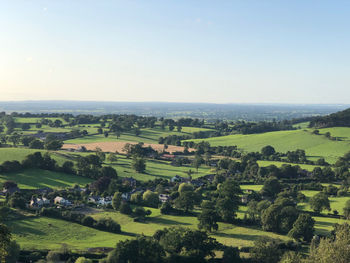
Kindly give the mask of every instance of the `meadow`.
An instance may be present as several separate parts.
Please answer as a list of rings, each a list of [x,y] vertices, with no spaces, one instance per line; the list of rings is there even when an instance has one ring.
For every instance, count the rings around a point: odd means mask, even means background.
[[[40,188],[49,187],[54,189],[71,187],[77,184],[81,186],[84,186],[92,181],[92,180],[84,177],[78,176],[62,173],[52,171],[37,169],[28,169],[21,171],[12,173],[0,174],[0,184],[4,183],[3,182],[11,180],[17,183],[20,189],[36,189]]]
[[[273,146],[278,152],[285,152],[298,149],[304,149],[306,153],[311,160],[315,160],[323,156],[328,162],[333,163],[340,157],[350,150],[350,128],[340,127],[334,128],[320,129],[320,133],[323,134],[330,130],[332,136],[340,135],[344,139],[341,141],[334,141],[329,139],[322,135],[318,135],[312,134],[311,130],[300,130],[280,131],[245,135],[239,134],[203,139],[189,140],[196,142],[205,141],[209,142],[211,146],[224,146],[237,145],[239,149],[247,152],[260,151],[264,146],[269,145]]]

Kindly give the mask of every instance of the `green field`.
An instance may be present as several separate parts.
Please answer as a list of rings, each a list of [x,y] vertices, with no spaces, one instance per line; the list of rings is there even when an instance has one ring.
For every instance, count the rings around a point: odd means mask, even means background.
[[[117,170],[118,176],[125,177],[133,177],[138,180],[144,181],[151,180],[158,178],[170,179],[176,175],[184,177],[188,177],[187,171],[192,170],[193,174],[192,173],[192,178],[197,178],[203,176],[207,174],[213,173],[209,167],[202,165],[198,170],[198,174],[194,167],[190,166],[172,166],[169,161],[153,160],[146,160],[146,169],[145,173],[138,173],[133,170],[131,166],[132,159],[128,159],[124,156],[118,154],[118,160],[116,164],[106,163]]]
[[[54,188],[63,188],[70,187],[76,184],[83,186],[91,182],[91,180],[83,177],[56,172],[44,170],[36,169],[28,169],[18,172],[12,173],[0,174],[0,183],[2,183],[9,180],[13,181],[17,183],[19,188],[24,189],[34,189],[47,187]]]
[[[333,141],[322,135],[313,135],[310,130],[293,130],[291,131],[281,131],[256,134],[244,135],[240,134],[204,139],[190,140],[196,142],[205,141],[209,142],[212,146],[221,146],[237,145],[239,149],[249,152],[256,151],[260,151],[263,146],[270,145],[280,152],[286,152],[290,150],[303,149],[310,158],[314,160],[323,156],[328,162],[333,163],[341,156],[343,156],[346,152],[350,151],[350,144],[349,140],[337,141]],[[350,128],[346,128],[340,127],[341,128],[320,129],[321,134],[331,130],[331,134],[343,135],[340,137],[350,138]]]
[[[350,197],[329,197],[330,203],[331,211],[324,211],[322,212],[323,214],[332,213],[333,210],[337,210],[341,216],[342,214],[343,216],[343,208],[345,207],[345,203],[350,199]],[[311,209],[308,203],[308,202],[312,196],[313,196],[320,192],[318,191],[307,190],[301,191],[307,198],[306,202],[298,204],[298,207],[303,210],[307,211],[311,211]]]
[[[89,143],[93,142],[114,141],[130,141],[135,142],[154,143],[158,143],[158,139],[161,137],[165,137],[171,135],[175,135],[180,136],[189,135],[194,132],[203,131],[209,131],[210,129],[203,128],[189,127],[183,127],[181,132],[177,132],[176,129],[174,131],[170,131],[167,127],[163,130],[158,127],[148,128],[141,129],[141,133],[138,137],[133,133],[122,133],[118,139],[114,134],[110,134],[107,138],[100,134],[92,135],[74,139],[64,141],[67,143]],[[94,128],[94,133],[96,133],[96,128]]]
[[[119,240],[125,240],[131,236],[125,235],[119,235],[98,230],[62,220],[42,217],[32,217],[24,219],[14,220],[8,223],[14,238],[20,245],[22,249],[57,249],[63,244],[67,244],[74,249],[86,249],[92,247],[114,247]]]
[[[38,152],[42,152],[40,153],[45,154],[47,152],[49,152],[52,158],[56,160],[58,164],[62,164],[65,161],[67,161],[67,157],[66,159],[61,153],[63,152],[50,151],[34,149],[23,148],[19,147],[15,148],[16,147],[8,147],[6,148],[0,148],[0,164],[4,162],[5,161],[12,161],[16,160],[20,162],[25,159],[26,156],[33,153]]]
[[[280,167],[285,164],[294,166],[298,165],[299,167],[308,171],[312,171],[315,167],[321,167],[316,165],[298,164],[289,163],[285,162],[271,161],[259,160],[261,161],[257,161],[260,167],[265,167],[271,165],[275,165],[276,167]]]
[[[64,242],[76,249],[86,249],[92,247],[114,247],[117,242],[121,240],[129,239],[142,234],[150,236],[154,234],[155,231],[166,227],[179,226],[197,229],[198,222],[196,217],[190,216],[179,216],[161,215],[158,209],[151,209],[152,215],[143,223],[134,222],[131,217],[112,211],[90,214],[96,219],[109,217],[121,224],[122,230],[122,234],[114,234],[100,231],[77,224],[55,219],[40,217],[32,217],[18,220],[14,220],[8,223],[13,232],[14,238],[18,241],[22,248],[51,249],[60,247]],[[219,230],[211,235],[219,241],[226,245],[236,246],[240,247],[245,246],[252,246],[254,241],[261,236],[268,236],[288,240],[289,238],[285,236],[259,230],[255,228],[236,226],[219,222]]]

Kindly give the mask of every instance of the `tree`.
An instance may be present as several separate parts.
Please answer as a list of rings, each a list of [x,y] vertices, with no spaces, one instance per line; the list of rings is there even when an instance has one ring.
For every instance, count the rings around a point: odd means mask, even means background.
[[[44,147],[44,143],[41,141],[37,139],[33,140],[29,143],[29,148],[34,149],[43,149]]]
[[[261,153],[265,156],[270,156],[274,154],[275,152],[275,150],[272,146],[268,145],[266,146],[261,149]]]
[[[344,263],[348,263],[350,258],[350,252],[349,248],[350,244],[350,229],[349,225],[345,223],[346,224],[338,225],[335,231],[335,237],[325,238],[321,238],[320,242],[319,242],[318,246],[314,245],[311,245],[310,250],[310,255],[305,262],[312,263],[316,262],[319,263],[327,263],[331,262]]]
[[[132,209],[129,204],[130,203],[124,202],[122,202],[119,208],[120,213],[128,215],[131,215],[132,213]]]
[[[240,203],[227,197],[223,197],[225,198],[219,198],[216,200],[216,204],[215,206],[217,213],[221,219],[225,222],[233,222]]]
[[[20,252],[20,247],[14,240],[12,241],[11,241],[8,247],[8,255],[6,257],[6,263],[16,263],[18,259]]]
[[[268,196],[274,198],[276,197],[278,193],[282,190],[282,187],[280,183],[277,178],[273,177],[270,177],[265,180],[264,185],[261,191],[262,195]]]
[[[198,170],[201,165],[203,162],[203,160],[201,156],[200,155],[196,155],[192,163],[193,163],[193,165],[196,169],[198,174]]]
[[[186,213],[191,210],[193,210],[194,206],[196,202],[196,197],[194,192],[192,191],[185,191],[180,194],[178,198],[175,199],[175,206],[176,208],[184,210]]]
[[[310,206],[315,212],[319,213],[323,211],[325,209],[330,210],[330,203],[327,195],[323,193],[319,193],[315,195],[310,199]]]
[[[84,257],[80,257],[74,262],[77,263],[91,263],[94,262],[90,259],[88,259]]]
[[[60,258],[60,253],[56,251],[49,251],[46,257],[47,262],[50,263],[57,263],[61,261]]]
[[[160,263],[164,261],[165,253],[162,247],[156,241],[148,237],[142,236],[132,240],[120,241],[117,245],[115,249],[109,253],[107,258],[102,262],[109,263],[125,262],[136,263],[142,263],[140,262],[149,263]]]
[[[116,153],[110,153],[107,158],[108,161],[112,163],[116,163],[118,161],[118,157]]]
[[[344,216],[348,219],[350,219],[350,200],[347,200],[347,201],[343,210],[344,214]]]
[[[5,225],[0,223],[0,252],[1,262],[4,263],[5,263],[5,259],[8,255],[8,249],[10,245],[11,241],[11,234],[9,230]]]
[[[262,263],[278,263],[282,255],[282,251],[279,248],[279,244],[278,240],[267,237],[261,237],[254,242],[254,246],[250,251],[251,258],[257,262]]]
[[[122,193],[118,192],[115,192],[115,193],[112,199],[112,207],[116,210],[118,210],[119,209],[121,204],[123,200],[122,197]]]
[[[234,247],[226,247],[223,252],[223,256],[222,261],[224,263],[241,263],[242,261],[240,257],[240,253],[238,248]]]
[[[192,191],[194,190],[192,185],[187,183],[181,183],[178,188],[178,192],[181,193],[187,191]]]
[[[218,243],[205,232],[179,227],[174,227],[170,228],[166,228],[162,230],[157,230],[153,237],[160,242],[158,243],[163,247],[165,251],[171,255],[179,255],[188,257],[193,259],[193,261],[189,260],[188,262],[202,262],[205,257],[211,256],[211,257],[215,256],[214,250],[218,247]]]
[[[296,221],[294,222],[293,227],[289,232],[288,235],[296,240],[300,240],[302,239],[305,241],[310,242],[314,234],[314,228],[315,220],[308,214],[300,214]]]
[[[44,145],[45,149],[50,150],[58,150],[63,146],[63,142],[59,140],[50,140],[44,143],[46,144]]]
[[[115,179],[117,178],[117,173],[115,169],[109,166],[105,166],[101,168],[100,172],[101,176],[107,177]]]
[[[144,192],[142,197],[145,204],[148,206],[152,207],[157,208],[159,203],[159,198],[157,194],[149,190],[145,191],[147,192]]]
[[[213,230],[218,230],[218,226],[217,222],[219,218],[219,217],[214,207],[215,207],[213,202],[209,201],[203,201],[201,207],[202,205],[202,211],[198,218],[199,223],[197,228],[206,230],[210,232]]]
[[[300,263],[304,262],[300,254],[293,251],[289,251],[285,253],[284,253],[279,263]]]
[[[145,159],[138,157],[134,157],[132,161],[132,168],[136,171],[140,173],[144,173],[146,168],[146,163]]]

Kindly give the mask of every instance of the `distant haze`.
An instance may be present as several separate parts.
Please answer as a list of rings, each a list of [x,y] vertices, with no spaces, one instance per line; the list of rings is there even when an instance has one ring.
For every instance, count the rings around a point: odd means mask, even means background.
[[[314,0],[276,1],[264,1],[260,0],[244,1],[180,0],[176,1],[160,0],[111,1],[107,0],[66,0],[52,1],[46,0],[20,1],[2,1],[0,11],[0,100],[49,100],[144,101],[235,103],[349,103],[350,93],[349,63],[350,59],[350,18],[350,1],[318,1]]]
[[[107,114],[133,114],[145,116],[149,116],[175,118],[187,117],[211,120],[219,119],[256,121],[265,120],[280,120],[322,115],[324,115],[348,108],[350,105],[309,105],[277,104],[221,104],[199,103],[182,103],[160,102],[109,102],[87,101],[28,101],[10,102],[0,101],[0,111],[26,113],[24,112],[39,113],[58,113],[85,114],[92,114],[96,115]]]

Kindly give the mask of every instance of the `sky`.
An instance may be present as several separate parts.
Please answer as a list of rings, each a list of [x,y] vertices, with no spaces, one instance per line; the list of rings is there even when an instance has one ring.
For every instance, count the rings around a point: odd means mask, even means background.
[[[350,98],[350,1],[295,0],[291,1],[253,0],[158,0],[127,1],[89,0],[5,0],[0,2],[0,100],[70,100],[119,101],[209,102],[216,103],[310,103],[349,104]]]

